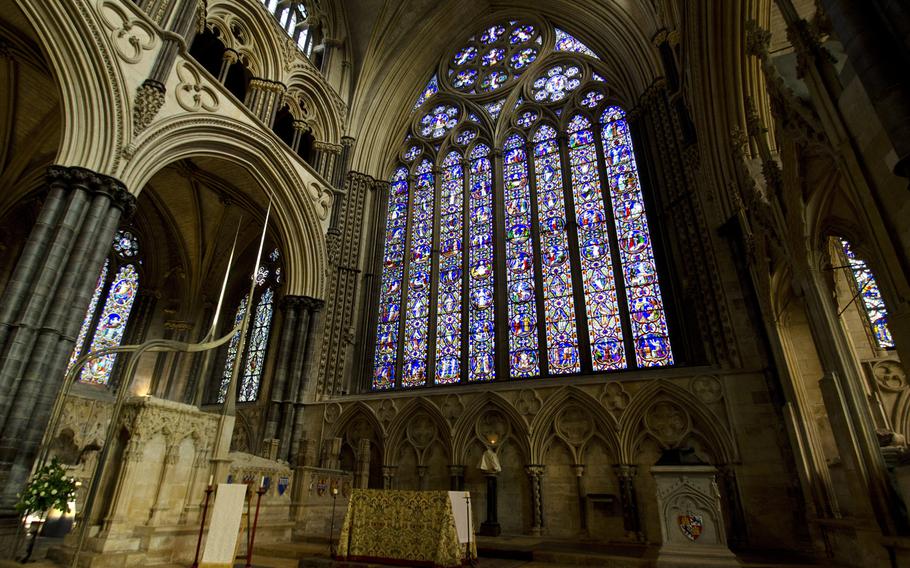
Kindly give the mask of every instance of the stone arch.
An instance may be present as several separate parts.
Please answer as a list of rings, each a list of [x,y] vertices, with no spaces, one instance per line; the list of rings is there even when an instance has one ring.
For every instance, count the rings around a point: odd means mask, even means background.
[[[331,437],[343,437],[349,426],[358,418],[363,418],[372,428],[377,443],[385,439],[385,430],[382,426],[373,410],[362,401],[358,401],[351,405],[347,405],[343,412],[336,421],[331,431]]]
[[[386,439],[386,451],[387,461],[395,460],[405,443],[413,446],[418,455],[419,465],[423,465],[425,454],[435,441],[439,441],[451,461],[452,455],[452,439],[450,426],[435,405],[422,398],[415,398],[403,408],[399,412],[388,428],[388,435]],[[435,428],[435,436],[428,440],[420,449],[410,438],[414,436],[415,432],[409,432],[409,428],[420,415],[426,415]]]
[[[331,191],[315,178],[307,175],[308,171],[302,164],[289,159],[286,148],[273,136],[263,136],[253,127],[223,116],[182,115],[164,120],[154,125],[144,134],[121,178],[128,187],[142,188],[163,165],[193,156],[204,156],[222,159],[242,165],[265,193],[273,200],[272,216],[276,219],[287,271],[286,293],[321,298],[324,294],[324,277],[326,269],[326,254],[323,224],[327,222],[332,199]],[[200,148],[199,137],[207,139],[208,143]]]
[[[230,49],[247,58],[249,69],[255,77],[275,81],[280,80],[282,65],[279,57],[285,50],[275,39],[284,35],[276,34],[271,16],[265,11],[246,2],[230,0],[219,0],[209,4],[207,11],[207,25],[219,27],[226,48]],[[250,36],[242,41],[237,39],[231,28],[236,25]]]
[[[535,417],[530,428],[531,457],[532,463],[542,463],[549,445],[557,438],[569,445],[577,463],[582,463],[577,460],[583,454],[584,448],[593,436],[598,435],[607,445],[615,460],[620,457],[619,442],[616,436],[618,425],[616,419],[592,396],[575,386],[565,386],[549,397]],[[592,419],[592,431],[587,433],[584,440],[570,441],[565,434],[557,431],[557,421],[565,410],[574,404],[589,414]]]
[[[78,166],[109,175],[115,173],[121,162],[121,149],[124,144],[125,130],[130,121],[129,102],[124,92],[125,83],[105,30],[96,20],[89,7],[83,2],[76,3],[79,12],[72,12],[67,5],[51,2],[20,2],[18,5],[38,35],[52,75],[60,90],[62,125],[62,134],[56,162],[63,165]],[[129,10],[139,10],[133,6]]]
[[[512,431],[510,441],[514,442],[527,460],[530,460],[532,456],[527,423],[510,403],[500,395],[496,393],[487,392],[467,405],[465,411],[456,423],[453,429],[453,459],[457,462],[464,461],[468,450],[471,444],[476,438],[475,425],[478,419],[488,410],[498,410],[508,421]]]
[[[339,144],[346,128],[345,118],[347,111],[347,107],[335,93],[331,90],[323,80],[315,76],[313,71],[305,70],[293,73],[288,79],[288,90],[285,96],[285,100],[293,98],[297,105],[299,116],[295,115],[296,119],[306,121],[318,141],[335,144]],[[303,100],[303,109],[300,105],[299,100]],[[291,111],[293,115],[295,111],[293,105]]]
[[[649,436],[657,441],[664,447],[671,447],[680,444],[691,432],[697,432],[710,446],[714,456],[723,464],[736,462],[738,452],[734,441],[728,430],[720,424],[720,420],[692,393],[665,380],[658,379],[643,388],[633,399],[620,419],[619,456],[623,463],[633,463],[640,443]],[[662,428],[657,419],[651,418],[655,412],[676,412],[681,409],[687,416],[686,424],[676,424]],[[665,405],[657,409],[656,405]]]

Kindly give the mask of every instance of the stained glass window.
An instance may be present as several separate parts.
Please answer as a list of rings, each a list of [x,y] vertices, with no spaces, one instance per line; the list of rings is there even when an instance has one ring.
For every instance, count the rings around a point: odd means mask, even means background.
[[[404,353],[401,386],[406,387],[420,386],[426,384],[427,372],[428,333],[433,241],[434,212],[436,196],[433,166],[431,160],[425,159],[418,165],[412,209],[414,216],[411,223],[410,240],[410,255],[407,274],[408,286],[404,328]]]
[[[409,182],[407,168],[399,167],[391,178],[389,203],[386,221],[385,240],[379,310],[379,323],[377,335],[377,344],[374,362],[373,389],[382,390],[393,388],[396,383],[396,368],[401,306],[405,240],[408,215]]]
[[[118,346],[122,340],[131,309],[138,291],[139,279],[137,271],[131,263],[120,268],[109,288],[107,298],[97,324],[91,346],[92,351]],[[116,354],[109,354],[98,358],[88,361],[83,368],[80,378],[82,382],[107,385],[117,357]]]
[[[392,175],[388,203],[372,384],[374,390],[452,383],[575,375],[675,364],[631,138],[623,111],[611,101],[602,83],[607,69],[601,58],[575,37],[540,20],[503,22],[485,26],[443,58],[437,78],[416,101],[416,118],[396,152],[403,162]]]
[[[510,333],[509,340],[511,377],[529,377],[538,375],[536,288],[534,278],[535,261],[531,233],[531,200],[529,182],[528,164],[524,140],[518,135],[512,135],[504,145],[504,176],[506,244],[506,280],[509,293],[508,312]]]
[[[433,76],[428,83],[417,100],[414,106],[414,110],[422,106],[424,102],[430,98],[438,92],[438,83],[436,75]]]
[[[440,201],[439,274],[437,310],[436,364],[435,384],[446,384],[459,381],[461,377],[462,298],[463,264],[464,171],[461,154],[454,151],[448,154],[443,164]]]
[[[887,311],[877,283],[871,271],[863,260],[857,257],[848,241],[841,239],[840,243],[851,270],[862,306],[868,318],[871,330],[879,349],[893,349],[895,344],[887,323],[888,319]]]
[[[541,263],[549,370],[551,374],[578,373],[580,369],[573,291],[563,185],[563,175],[556,129],[544,124],[534,135],[534,165],[537,195],[537,205],[540,234]]]
[[[493,200],[492,167],[490,159],[490,148],[484,144],[477,144],[470,154],[471,175],[470,180],[468,245],[469,249],[469,267],[468,284],[470,301],[469,310],[468,375],[469,381],[484,381],[495,379],[494,342],[495,338],[494,317],[493,235]]]
[[[138,261],[139,241],[134,232],[127,230],[117,230],[112,245],[112,253],[103,265],[92,294],[69,361],[70,368],[85,353],[115,347],[121,344],[139,286],[139,273],[134,263]],[[103,385],[109,384],[117,355],[110,354],[99,358],[89,360],[78,373],[78,380],[84,383]]]
[[[238,400],[242,402],[254,401],[257,399],[268,340],[273,311],[273,298],[274,294],[271,288],[267,288],[261,295],[251,324],[252,328],[241,382],[239,386]]]
[[[233,373],[233,368],[238,355],[238,350],[241,337],[241,332],[238,330],[231,339],[228,346],[228,350],[220,383],[217,401],[222,404],[225,400],[229,383]],[[239,326],[244,317],[247,307],[248,299],[245,295],[241,300],[236,311],[232,327]]]

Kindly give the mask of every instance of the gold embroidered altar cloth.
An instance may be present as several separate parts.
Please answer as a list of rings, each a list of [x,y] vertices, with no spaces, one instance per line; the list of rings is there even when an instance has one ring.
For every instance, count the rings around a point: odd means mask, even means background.
[[[409,566],[430,566],[444,568],[460,567],[465,556],[465,545],[460,545],[449,495],[447,491],[411,491],[354,489],[352,493],[342,526],[337,551],[338,557],[353,560],[388,561]],[[472,556],[476,558],[476,547],[472,543]]]

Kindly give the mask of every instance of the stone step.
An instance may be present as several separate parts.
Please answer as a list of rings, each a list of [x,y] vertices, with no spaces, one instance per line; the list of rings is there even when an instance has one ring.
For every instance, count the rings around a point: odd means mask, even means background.
[[[328,542],[296,542],[290,543],[259,545],[254,546],[254,558],[265,557],[293,559],[299,559],[307,557],[322,557],[326,558],[330,557],[330,550]]]

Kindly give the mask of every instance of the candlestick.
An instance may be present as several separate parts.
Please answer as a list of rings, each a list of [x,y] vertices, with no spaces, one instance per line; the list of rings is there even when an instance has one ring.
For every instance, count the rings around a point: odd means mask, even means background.
[[[213,475],[210,475],[208,482],[208,486],[211,487],[213,484]]]
[[[199,568],[199,555],[201,547],[201,543],[204,531],[205,523],[210,496],[214,490],[211,485],[212,481],[210,476],[209,486],[205,490],[205,499],[200,524],[200,528],[198,536],[193,565],[192,568]]]
[[[260,510],[260,505],[262,496],[265,492],[264,483],[264,478],[263,476],[262,484],[256,492],[257,494],[257,501],[253,524],[249,536],[247,556],[245,568],[251,568],[256,531],[258,523],[258,519]]]

